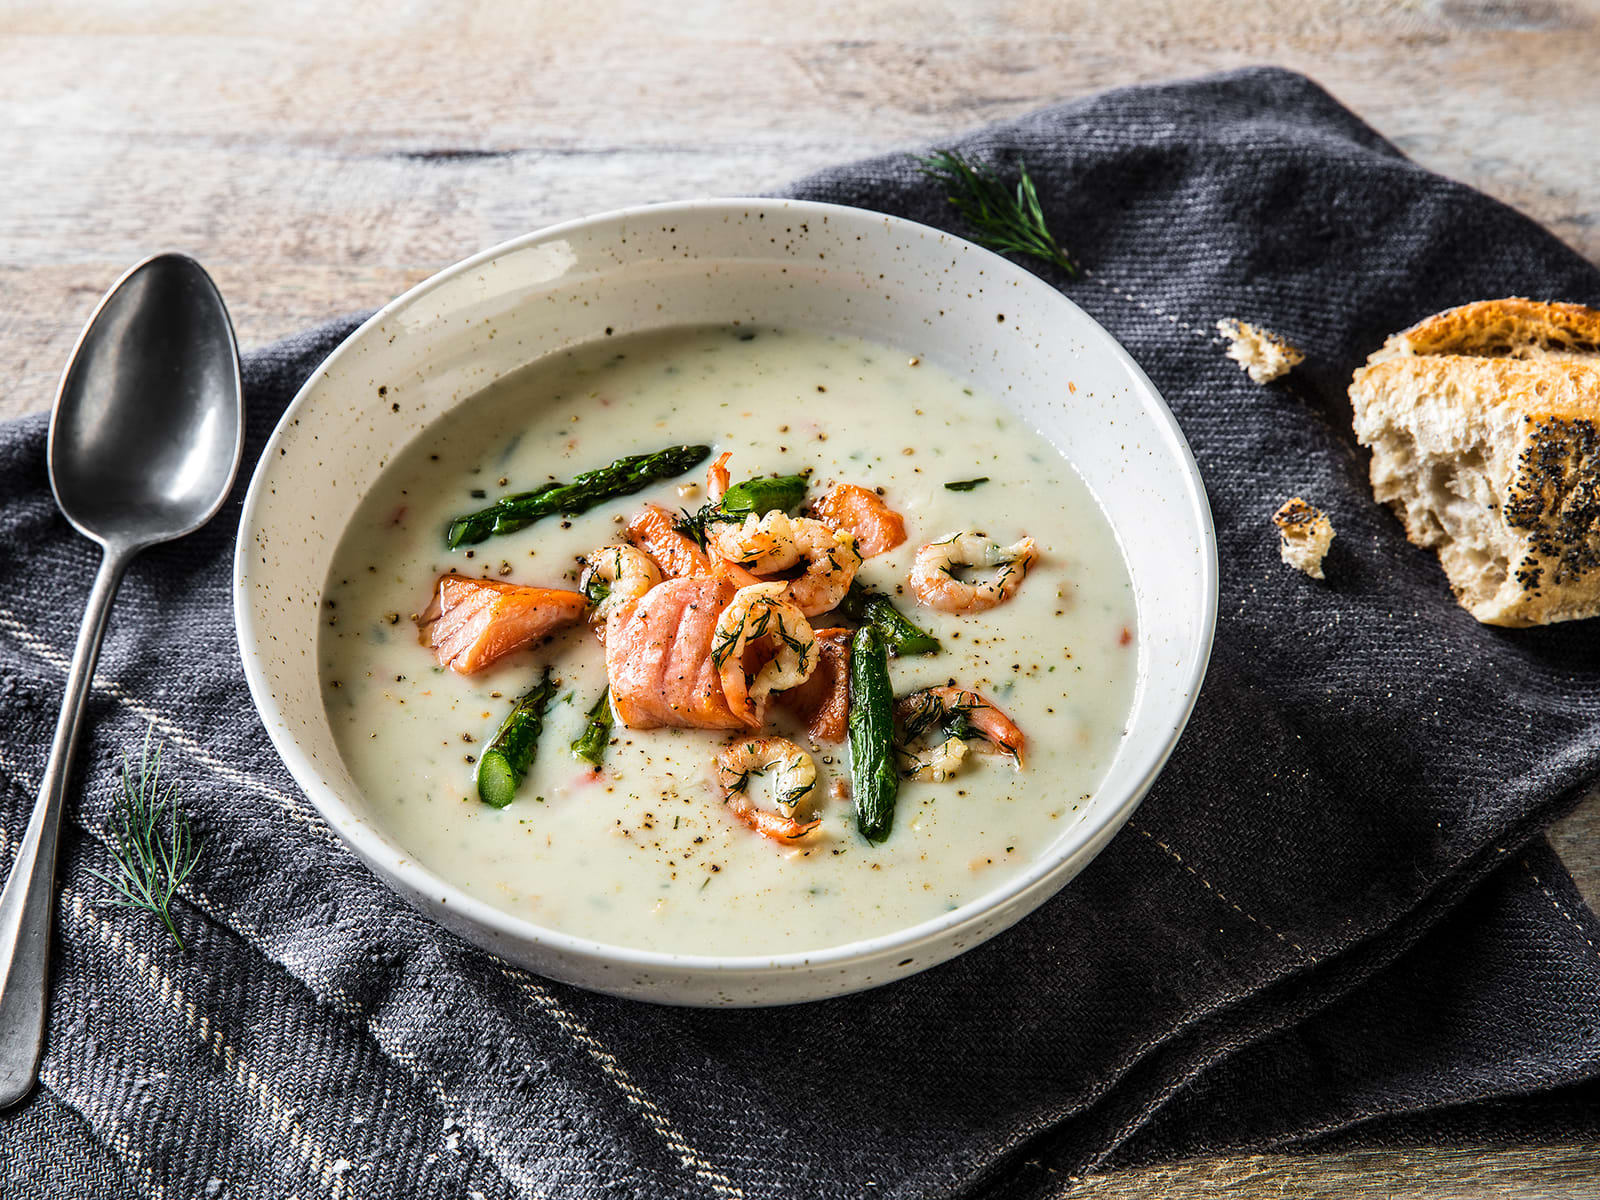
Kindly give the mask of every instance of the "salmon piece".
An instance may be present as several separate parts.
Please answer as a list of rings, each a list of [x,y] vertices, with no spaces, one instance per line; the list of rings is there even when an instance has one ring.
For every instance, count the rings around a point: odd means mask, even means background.
[[[729,580],[738,588],[759,582],[758,578],[737,564],[707,556],[694,541],[676,530],[671,513],[655,505],[646,505],[628,523],[625,532],[630,543],[653,558],[666,576],[688,578],[718,577]]]
[[[834,487],[811,507],[815,518],[832,529],[853,535],[862,557],[872,557],[892,549],[907,540],[903,517],[886,506],[877,493],[853,484],[841,484]]]
[[[673,528],[674,518],[667,510],[652,504],[644,507],[629,521],[625,530],[627,539],[657,562],[664,575],[671,577],[706,577],[712,574],[710,562],[704,552],[690,539]]]
[[[588,604],[582,594],[574,591],[523,586],[451,573],[439,577],[429,606],[418,619],[420,641],[433,649],[439,663],[465,675],[480,671],[506,655],[532,644],[554,631],[581,619]]]
[[[776,695],[776,702],[808,723],[808,733],[813,743],[838,743],[845,740],[848,730],[849,698],[849,664],[851,631],[843,627],[815,631],[819,662],[812,674],[802,684]]]
[[[711,572],[719,578],[729,581],[737,588],[742,588],[762,581],[763,580],[739,564],[714,556],[711,560]]]
[[[740,729],[746,724],[733,713],[724,694],[718,669],[711,659],[716,622],[736,591],[728,581],[711,576],[670,578],[620,609],[610,619],[606,643],[606,662],[613,706],[625,725],[636,730],[669,727]]]

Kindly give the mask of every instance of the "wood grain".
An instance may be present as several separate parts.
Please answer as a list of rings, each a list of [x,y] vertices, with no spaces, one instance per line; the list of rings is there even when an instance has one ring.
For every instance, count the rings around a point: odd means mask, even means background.
[[[1600,202],[1572,113],[1600,112],[1600,24],[1595,9],[1554,0],[1425,0],[1399,5],[1342,0],[1048,2],[901,5],[696,3],[665,8],[643,3],[410,6],[290,4],[238,14],[211,7],[142,7],[135,16],[102,2],[13,8],[0,35],[0,263],[6,263],[0,331],[0,417],[46,406],[79,317],[127,264],[159,247],[190,251],[227,280],[243,343],[254,345],[337,311],[377,305],[416,278],[485,246],[553,221],[643,201],[760,191],[827,163],[915,144],[1102,87],[1270,60],[1310,72],[1420,162],[1485,189],[1539,219],[1591,258],[1600,259]]]
[[[1310,73],[1417,161],[1488,192],[1533,216],[1592,260],[1600,261],[1600,201],[1592,150],[1600,110],[1600,0],[1255,0],[926,0],[865,4],[835,0],[536,3],[281,3],[270,5],[82,0],[70,5],[0,2],[0,405],[0,418],[45,410],[78,329],[107,285],[131,262],[158,249],[184,249],[211,268],[229,301],[243,344],[256,345],[334,314],[374,306],[467,253],[551,222],[638,202],[769,190],[814,167],[948,137],[952,132],[1102,88],[1269,61]],[[1562,1145],[1213,1159],[1060,1183],[1074,1197],[1596,1195],[1597,1146]],[[1558,847],[1590,900],[1600,896],[1600,800],[1591,799],[1553,832]]]
[[[1076,1200],[1183,1200],[1292,1197],[1298,1200],[1349,1200],[1360,1197],[1404,1198],[1408,1200],[1464,1200],[1482,1197],[1590,1200],[1600,1195],[1600,1181],[1594,1177],[1600,1144],[1570,1144],[1502,1147],[1488,1153],[1478,1148],[1355,1151],[1342,1154],[1309,1156],[1259,1155],[1197,1159],[1175,1164],[1064,1181],[1062,1194]]]

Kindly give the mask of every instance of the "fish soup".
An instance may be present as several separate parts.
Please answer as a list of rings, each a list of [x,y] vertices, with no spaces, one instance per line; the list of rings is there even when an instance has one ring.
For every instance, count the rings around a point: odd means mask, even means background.
[[[823,332],[744,328],[687,329],[614,340],[548,357],[495,384],[425,431],[387,467],[343,535],[325,586],[319,662],[330,727],[373,816],[416,860],[479,899],[542,926],[614,945],[690,954],[761,955],[821,949],[909,927],[1001,887],[1073,826],[1116,753],[1132,703],[1136,665],[1133,592],[1120,549],[1092,494],[1049,442],[951,375],[907,353]],[[626,493],[517,527],[498,499],[579,480],[630,455],[650,464]],[[868,748],[887,784],[852,780],[852,745]],[[696,462],[685,469],[655,457],[677,446]]]

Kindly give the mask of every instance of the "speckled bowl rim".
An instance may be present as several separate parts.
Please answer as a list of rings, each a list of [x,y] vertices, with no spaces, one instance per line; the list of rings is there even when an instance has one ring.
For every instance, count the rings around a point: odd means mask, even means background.
[[[1212,650],[1218,606],[1218,559],[1214,525],[1203,482],[1190,447],[1159,390],[1119,342],[1084,310],[1043,280],[1005,258],[934,227],[868,209],[780,198],[730,197],[633,206],[563,222],[500,243],[448,267],[400,294],[361,324],[312,371],[283,414],[256,465],[243,506],[233,572],[236,631],[249,690],[271,741],[294,779],[331,827],[381,880],[391,872],[413,893],[435,897],[466,923],[513,942],[536,945],[599,965],[654,971],[734,974],[840,967],[932,941],[948,944],[961,926],[976,925],[1085,854],[1091,860],[1129,819],[1171,756],[1197,701]],[[908,238],[943,240],[984,257],[997,278],[1074,310],[1101,343],[1095,350],[1111,355],[1138,389],[1162,439],[1184,472],[1184,488],[1196,527],[1201,531],[1199,592],[1205,604],[1184,682],[1184,701],[1170,730],[1146,751],[1145,764],[1120,804],[1100,821],[1086,822],[1059,839],[1054,848],[1008,882],[934,918],[895,931],[816,950],[766,955],[701,955],[620,946],[562,932],[513,915],[467,893],[435,873],[320,780],[318,770],[279,720],[280,707],[250,649],[260,643],[246,587],[253,563],[245,536],[261,500],[263,468],[309,402],[324,373],[372,333],[442,285],[506,255],[567,237],[603,223],[643,218],[667,220],[685,213],[744,214],[754,210],[776,211],[806,219],[872,220],[876,236],[898,233]],[[1003,925],[970,944],[921,965],[934,966],[1004,931]],[[900,974],[839,989],[840,994],[894,981]],[[1029,910],[1071,881],[1074,871]]]

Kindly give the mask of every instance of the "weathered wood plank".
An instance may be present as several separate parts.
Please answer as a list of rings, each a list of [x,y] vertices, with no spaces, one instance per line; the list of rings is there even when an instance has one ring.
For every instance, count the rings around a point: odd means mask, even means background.
[[[1577,1143],[1542,1146],[1512,1146],[1489,1150],[1462,1148],[1357,1151],[1317,1156],[1258,1155],[1199,1159],[1156,1167],[1063,1181],[1061,1194],[1074,1200],[1196,1200],[1226,1197],[1230,1200],[1348,1200],[1352,1197],[1404,1198],[1408,1200],[1463,1200],[1480,1197],[1582,1200],[1600,1196],[1596,1168],[1600,1161],[1600,1145]]]
[[[254,17],[226,35],[218,18],[173,11],[135,19],[90,11],[83,26],[48,9],[16,15],[0,38],[0,159],[9,165],[0,200],[0,247],[11,313],[53,314],[67,303],[49,268],[105,262],[102,281],[156,246],[179,246],[214,264],[247,263],[252,284],[233,296],[247,344],[348,306],[378,304],[403,282],[482,247],[553,220],[646,200],[761,190],[828,162],[916,143],[1102,86],[1270,59],[1311,71],[1420,161],[1479,185],[1533,214],[1590,256],[1600,260],[1600,213],[1585,156],[1568,148],[1576,127],[1551,110],[1600,111],[1600,37],[1592,14],[1571,6],[1291,4],[1284,0],[1238,9],[1209,1],[1175,12],[1158,0],[1121,4],[946,5],[908,33],[905,15],[825,5],[807,19],[783,10],[760,19],[728,5],[694,4],[699,21],[607,4],[598,23],[554,7],[527,8],[486,51],[487,5],[446,26],[358,4],[352,16]],[[0,326],[0,371],[11,381],[0,416],[45,404],[56,367],[12,317]],[[357,267],[373,273],[371,293],[319,292],[313,284]],[[1168,30],[1159,44],[1144,38],[1149,27]]]
[[[1600,907],[1600,793],[1592,793],[1567,817],[1555,823],[1549,833],[1551,844],[1569,870],[1579,891],[1592,907]]]

